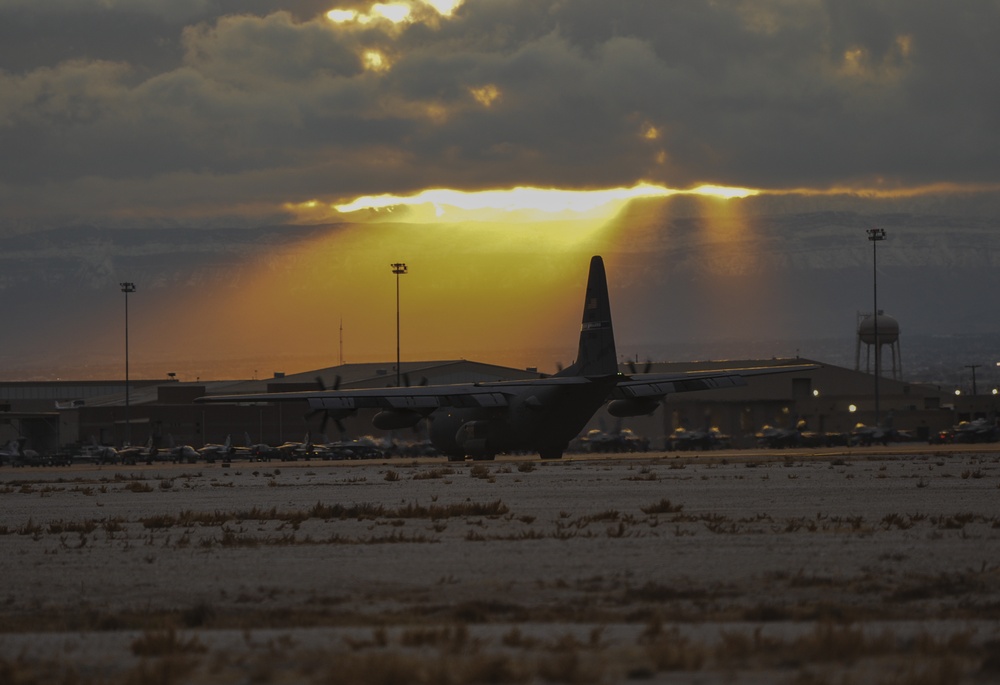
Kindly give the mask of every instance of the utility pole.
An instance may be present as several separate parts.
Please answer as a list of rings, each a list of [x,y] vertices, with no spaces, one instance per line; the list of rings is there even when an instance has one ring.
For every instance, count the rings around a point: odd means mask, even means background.
[[[965,368],[971,369],[972,379],[972,395],[975,396],[977,395],[976,370],[978,368],[982,365],[979,364],[975,364],[971,365],[965,365]]]
[[[131,445],[130,412],[129,359],[128,313],[128,295],[135,292],[136,288],[135,284],[131,282],[121,282],[120,287],[125,296],[125,415],[126,431],[124,444],[127,446]]]
[[[879,315],[877,293],[877,243],[886,239],[886,233],[884,229],[878,228],[867,229],[868,239],[872,242],[873,250],[873,312],[875,356],[874,396],[875,400],[875,427],[880,426],[880,395],[879,391],[880,367],[880,358],[881,354],[879,338]]]
[[[396,387],[401,387],[400,350],[400,303],[399,276],[409,273],[408,272],[406,263],[391,263],[392,271],[396,276],[396,349],[397,353],[396,374]]]

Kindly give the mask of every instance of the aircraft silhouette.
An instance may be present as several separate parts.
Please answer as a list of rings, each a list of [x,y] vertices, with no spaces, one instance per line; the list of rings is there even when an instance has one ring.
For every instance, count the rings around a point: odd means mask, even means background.
[[[617,418],[652,414],[667,394],[745,385],[744,376],[813,369],[816,365],[795,365],[731,370],[666,373],[635,373],[627,375],[619,373],[604,263],[600,255],[591,258],[576,362],[552,376],[526,380],[384,388],[306,391],[247,395],[222,395],[199,398],[203,402],[231,402],[307,401],[314,412],[322,412],[335,421],[353,415],[360,409],[377,409],[371,423],[378,429],[391,430],[413,427],[425,418],[430,420],[430,441],[450,461],[493,458],[500,453],[535,451],[544,459],[560,458],[571,440],[578,435],[597,410],[609,400],[608,412]]]
[[[23,449],[27,438],[17,438],[11,440],[0,449],[0,463],[7,461],[16,466],[35,463],[39,458],[39,454],[35,451],[30,449]]]

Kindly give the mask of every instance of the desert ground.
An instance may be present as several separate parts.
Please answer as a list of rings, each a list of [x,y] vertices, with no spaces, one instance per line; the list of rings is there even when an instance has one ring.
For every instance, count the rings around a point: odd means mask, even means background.
[[[618,683],[947,683],[1000,682],[1000,447],[871,449],[818,452],[650,454],[542,462],[529,456],[457,465],[442,460],[358,462],[289,462],[0,469],[0,579],[0,683]]]

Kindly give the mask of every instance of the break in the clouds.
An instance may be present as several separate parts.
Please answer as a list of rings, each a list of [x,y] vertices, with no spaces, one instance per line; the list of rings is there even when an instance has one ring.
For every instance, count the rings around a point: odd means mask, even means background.
[[[71,218],[169,218],[188,221],[238,216],[280,220],[281,208],[316,199],[334,204],[364,195],[415,193],[437,187],[464,190],[529,186],[575,189],[622,187],[644,182],[680,189],[705,184],[767,189],[995,187],[1000,169],[1000,43],[994,38],[1000,11],[996,2],[759,0],[740,2],[633,0],[493,0],[323,3],[310,0],[0,0],[0,221],[9,226]]]

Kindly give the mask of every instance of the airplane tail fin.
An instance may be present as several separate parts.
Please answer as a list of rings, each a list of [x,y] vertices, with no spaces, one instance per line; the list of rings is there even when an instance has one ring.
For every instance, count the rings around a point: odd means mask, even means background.
[[[578,353],[576,361],[557,375],[562,376],[607,376],[617,374],[618,368],[606,274],[601,256],[594,256],[591,261],[584,306]]]

